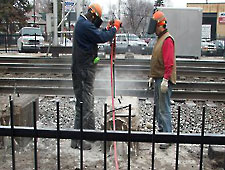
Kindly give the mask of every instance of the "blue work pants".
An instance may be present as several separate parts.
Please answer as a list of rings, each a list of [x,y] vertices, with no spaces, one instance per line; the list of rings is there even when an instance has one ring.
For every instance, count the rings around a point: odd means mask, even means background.
[[[172,132],[171,114],[171,102],[170,100],[172,92],[172,85],[173,85],[169,80],[168,85],[168,90],[166,93],[162,93],[161,90],[161,86],[162,78],[156,78],[155,80],[154,97],[154,102],[156,106],[156,119],[158,123],[159,132]]]

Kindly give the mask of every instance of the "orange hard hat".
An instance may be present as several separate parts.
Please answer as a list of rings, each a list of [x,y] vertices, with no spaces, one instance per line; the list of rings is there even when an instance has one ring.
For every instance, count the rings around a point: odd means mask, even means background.
[[[92,9],[92,13],[93,11],[97,16],[101,17],[102,15],[102,9],[100,5],[96,3],[91,4],[88,8],[88,9]]]
[[[153,19],[157,21],[157,25],[158,25],[162,26],[166,24],[166,20],[165,16],[163,12],[158,10],[159,11],[156,11],[153,15]]]

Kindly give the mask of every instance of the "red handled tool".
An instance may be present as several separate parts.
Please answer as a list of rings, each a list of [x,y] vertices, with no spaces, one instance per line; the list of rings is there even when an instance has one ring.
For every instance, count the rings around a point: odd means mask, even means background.
[[[116,37],[115,35],[111,44],[111,52],[110,56],[111,60],[111,64],[110,68],[111,72],[111,90],[112,104],[113,120],[113,128],[114,132],[116,130],[115,115],[115,108],[114,104],[115,92],[115,57],[116,41]],[[117,154],[116,141],[113,142],[114,148],[114,155],[116,170],[118,170],[119,169],[118,162]]]

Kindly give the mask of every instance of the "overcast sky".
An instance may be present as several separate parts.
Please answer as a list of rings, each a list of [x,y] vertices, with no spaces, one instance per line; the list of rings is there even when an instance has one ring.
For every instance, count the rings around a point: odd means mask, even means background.
[[[189,3],[207,3],[205,2],[211,3],[215,3],[219,2],[221,3],[225,3],[225,0],[164,0],[164,2],[168,5],[166,6],[181,7],[186,7],[186,4]],[[91,2],[96,2],[100,4],[103,8],[103,13],[106,13],[108,10],[111,3],[111,5],[116,4],[118,4],[118,0],[91,0]],[[156,1],[154,0],[150,0],[154,3]]]

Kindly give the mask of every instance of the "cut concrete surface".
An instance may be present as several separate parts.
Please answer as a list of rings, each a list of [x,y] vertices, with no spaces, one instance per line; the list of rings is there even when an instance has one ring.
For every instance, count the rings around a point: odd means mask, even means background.
[[[57,164],[56,139],[38,139],[38,165],[39,169],[53,170],[57,169]],[[200,153],[200,145],[180,145],[179,158],[179,170],[198,170],[200,161],[199,157]],[[60,156],[61,169],[73,170],[80,168],[80,150],[70,148],[70,140],[60,140]],[[176,145],[174,144],[166,150],[159,149],[159,144],[155,144],[155,154],[154,158],[155,162],[155,170],[175,170],[176,150]],[[83,165],[84,169],[91,170],[100,170],[104,169],[104,156],[102,148],[102,142],[97,141],[94,143],[92,143],[92,149],[88,151],[83,151],[84,157],[84,161]],[[131,170],[146,170],[151,169],[152,164],[152,144],[148,143],[139,143],[140,149],[138,156],[135,156],[131,151]],[[29,170],[34,168],[34,157],[33,144],[31,143],[30,145],[22,149],[15,153],[16,161],[16,168],[18,169]],[[127,150],[127,143],[117,142],[117,152],[119,168],[121,170],[127,170],[128,163]],[[11,158],[11,151],[2,149],[0,152],[0,169],[11,170],[12,161]],[[205,146],[203,156],[203,169],[206,170],[223,170],[215,165],[213,166],[211,165],[211,161],[207,155],[208,146]],[[115,170],[114,151],[112,147],[111,149],[107,154],[107,170]]]
[[[208,155],[211,160],[212,160],[213,164],[218,165],[216,166],[223,167],[225,170],[225,146],[214,146],[210,145],[208,149]]]

